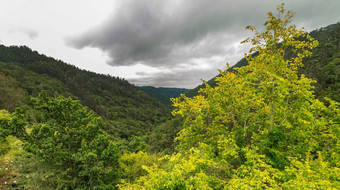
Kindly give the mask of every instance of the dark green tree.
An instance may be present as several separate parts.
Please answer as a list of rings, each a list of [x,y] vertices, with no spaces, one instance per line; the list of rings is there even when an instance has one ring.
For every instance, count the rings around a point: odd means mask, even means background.
[[[110,141],[106,134],[102,129],[105,126],[103,120],[99,117],[95,116],[93,111],[88,111],[88,108],[83,106],[77,101],[67,98],[61,96],[55,99],[49,97],[44,94],[40,94],[39,98],[31,98],[31,107],[27,107],[18,108],[13,115],[12,121],[9,125],[12,131],[9,134],[15,135],[24,142],[24,150],[31,153],[41,159],[44,164],[47,164],[57,171],[63,171],[58,173],[58,178],[62,180],[62,184],[59,183],[56,188],[79,189],[114,189],[119,177],[118,171],[119,171],[118,161],[119,155],[119,149],[117,143]]]

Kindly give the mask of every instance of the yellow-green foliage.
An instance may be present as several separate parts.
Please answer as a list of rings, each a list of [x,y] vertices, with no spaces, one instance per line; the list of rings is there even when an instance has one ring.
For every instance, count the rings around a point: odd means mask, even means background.
[[[10,113],[8,111],[4,110],[0,110],[0,118],[3,119],[10,119],[11,117],[10,118]]]
[[[279,170],[274,168],[268,164],[264,160],[265,156],[257,154],[257,148],[250,149],[249,147],[244,149],[246,159],[245,163],[235,170],[235,173],[231,180],[228,182],[228,186],[225,187],[225,189],[250,189],[248,188],[255,189],[279,189],[279,186],[277,180],[281,178],[283,174]]]
[[[8,131],[2,127],[9,125],[8,124],[12,118],[10,113],[5,110],[0,110],[0,126],[1,124],[0,133],[0,138],[1,136],[0,143],[0,189],[6,189],[11,186],[16,186],[16,185],[21,182],[17,179],[21,163],[16,162],[16,158],[22,154],[23,152],[21,145],[22,145],[22,142],[16,138],[12,136],[7,136]]]
[[[272,13],[268,13],[268,19],[265,23],[266,31],[258,32],[254,26],[246,27],[254,32],[255,36],[244,41],[251,43],[254,47],[250,49],[250,54],[245,56],[250,65],[236,69],[232,72],[221,72],[222,76],[217,78],[217,87],[213,88],[206,84],[206,88],[201,91],[201,95],[191,98],[183,97],[173,100],[175,109],[173,113],[181,115],[185,118],[184,128],[177,137],[178,145],[178,153],[162,158],[168,162],[162,166],[145,167],[149,174],[142,177],[132,185],[126,184],[120,188],[125,189],[266,189],[313,189],[318,187],[324,189],[331,189],[339,187],[339,172],[340,105],[329,99],[330,106],[326,106],[314,97],[313,91],[312,80],[298,74],[298,70],[302,65],[302,60],[311,55],[311,50],[317,46],[318,42],[313,39],[303,30],[289,24],[293,14],[289,11],[285,11],[283,4],[277,8],[279,17],[275,17]],[[293,52],[292,58],[286,59],[285,54],[288,50]],[[252,57],[251,52],[260,52],[257,56]]]
[[[286,168],[284,172],[286,178],[285,181],[287,181],[281,185],[285,189],[336,189],[340,187],[340,168],[335,166],[330,166],[330,164],[324,160],[324,159],[320,153],[318,158],[307,157],[306,160],[299,160],[295,158],[291,158],[290,166]]]
[[[149,174],[138,179],[135,184],[130,184],[126,183],[120,186],[121,189],[214,189],[222,187],[226,182],[220,179],[220,177],[229,177],[227,175],[230,170],[228,163],[219,163],[214,160],[214,156],[209,146],[200,143],[199,147],[190,149],[188,152],[178,153],[168,156],[164,156],[159,160],[163,164],[155,164],[152,166],[142,166]]]
[[[137,153],[131,153],[129,154],[127,153],[121,156],[119,160],[120,167],[124,176],[123,177],[123,181],[126,182],[134,182],[135,179],[139,178],[139,177],[147,174],[146,170],[142,167],[151,166],[154,164],[159,164],[160,162],[158,161],[159,157],[155,155],[150,155],[147,153],[140,151]]]
[[[3,126],[8,125],[8,124],[11,119],[10,113],[5,110],[0,110],[0,126],[1,124],[0,133],[0,156],[2,156],[7,153],[7,152],[9,149],[9,145],[7,141],[5,139],[7,135],[7,130],[3,129],[2,125]]]

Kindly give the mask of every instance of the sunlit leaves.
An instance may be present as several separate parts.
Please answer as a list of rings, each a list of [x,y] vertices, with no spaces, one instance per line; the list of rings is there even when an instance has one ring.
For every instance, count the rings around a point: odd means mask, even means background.
[[[221,72],[221,76],[216,78],[217,86],[213,88],[206,84],[206,88],[202,89],[199,95],[193,98],[181,97],[173,100],[175,109],[173,113],[180,115],[185,118],[184,128],[177,137],[178,145],[178,153],[163,158],[168,162],[161,167],[146,167],[149,174],[136,183],[148,189],[273,189],[292,188],[296,180],[300,180],[300,184],[307,180],[307,188],[322,187],[332,188],[338,179],[333,173],[324,179],[319,178],[324,174],[319,168],[328,171],[334,169],[338,171],[337,167],[339,151],[339,105],[331,101],[329,108],[314,97],[312,84],[314,81],[302,75],[298,75],[298,70],[302,65],[302,60],[311,55],[310,50],[317,46],[318,42],[311,38],[305,31],[290,24],[293,13],[284,11],[284,4],[277,7],[278,16],[268,12],[268,19],[265,23],[265,32],[260,32],[253,26],[246,27],[256,35],[243,41],[253,44],[250,53],[257,51],[259,55],[253,56],[246,56],[249,66],[237,68],[232,72]],[[289,57],[285,56],[288,50],[294,54]],[[310,161],[312,157],[319,160]],[[322,167],[315,166],[320,163]],[[222,165],[228,166],[226,170]],[[215,172],[211,173],[211,167]],[[133,187],[128,185],[124,187]]]

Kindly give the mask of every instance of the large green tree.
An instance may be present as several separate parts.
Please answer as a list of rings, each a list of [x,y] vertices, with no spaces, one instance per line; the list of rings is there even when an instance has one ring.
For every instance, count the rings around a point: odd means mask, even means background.
[[[24,142],[24,150],[32,154],[38,159],[42,166],[48,166],[51,173],[45,173],[46,176],[39,176],[42,184],[47,184],[44,188],[61,189],[88,189],[103,188],[114,189],[119,179],[119,169],[118,160],[120,151],[117,143],[111,141],[103,130],[104,124],[103,120],[87,108],[83,106],[77,101],[67,98],[61,96],[57,98],[51,98],[41,93],[38,98],[32,98],[30,106],[21,107],[16,109],[10,121],[0,120],[4,125],[1,126],[1,132],[5,135],[13,135],[20,139]],[[24,171],[29,174],[36,171]],[[44,180],[49,182],[48,184]]]
[[[251,188],[260,189],[267,188],[271,189],[333,188],[339,186],[339,157],[340,149],[339,137],[340,113],[339,104],[329,99],[330,106],[326,106],[314,97],[312,81],[303,75],[298,75],[298,70],[302,65],[302,60],[311,55],[311,50],[317,46],[318,42],[313,39],[302,29],[298,29],[290,23],[293,13],[285,10],[283,4],[277,7],[278,17],[268,12],[268,20],[264,25],[266,30],[259,33],[255,27],[247,26],[256,35],[243,41],[250,42],[253,46],[246,58],[250,65],[236,69],[232,72],[221,72],[222,76],[217,78],[217,87],[213,88],[208,85],[203,89],[201,94],[193,98],[182,97],[174,100],[175,109],[173,113],[181,115],[185,118],[184,128],[177,138],[178,144],[178,153],[165,157],[168,162],[162,166],[145,167],[149,174],[132,185],[126,184],[121,188],[170,189],[247,189]],[[285,55],[288,51],[293,52],[288,60]],[[256,51],[260,54],[252,58],[251,53]]]

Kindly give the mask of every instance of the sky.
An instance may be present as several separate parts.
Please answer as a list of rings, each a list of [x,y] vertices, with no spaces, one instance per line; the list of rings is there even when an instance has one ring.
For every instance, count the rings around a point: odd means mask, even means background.
[[[43,54],[62,60],[79,68],[95,72],[124,78],[137,86],[144,86],[194,88],[204,80],[208,80],[217,75],[219,69],[225,69],[226,63],[232,66],[243,57],[251,46],[239,43],[253,34],[244,28],[250,24],[263,31],[263,24],[267,18],[266,13],[270,11],[275,14],[276,6],[284,2],[286,9],[295,12],[292,23],[309,31],[339,22],[340,18],[340,0],[286,0],[282,1],[274,0],[200,0],[52,0],[1,0],[0,7],[0,44],[8,45],[24,45]]]

